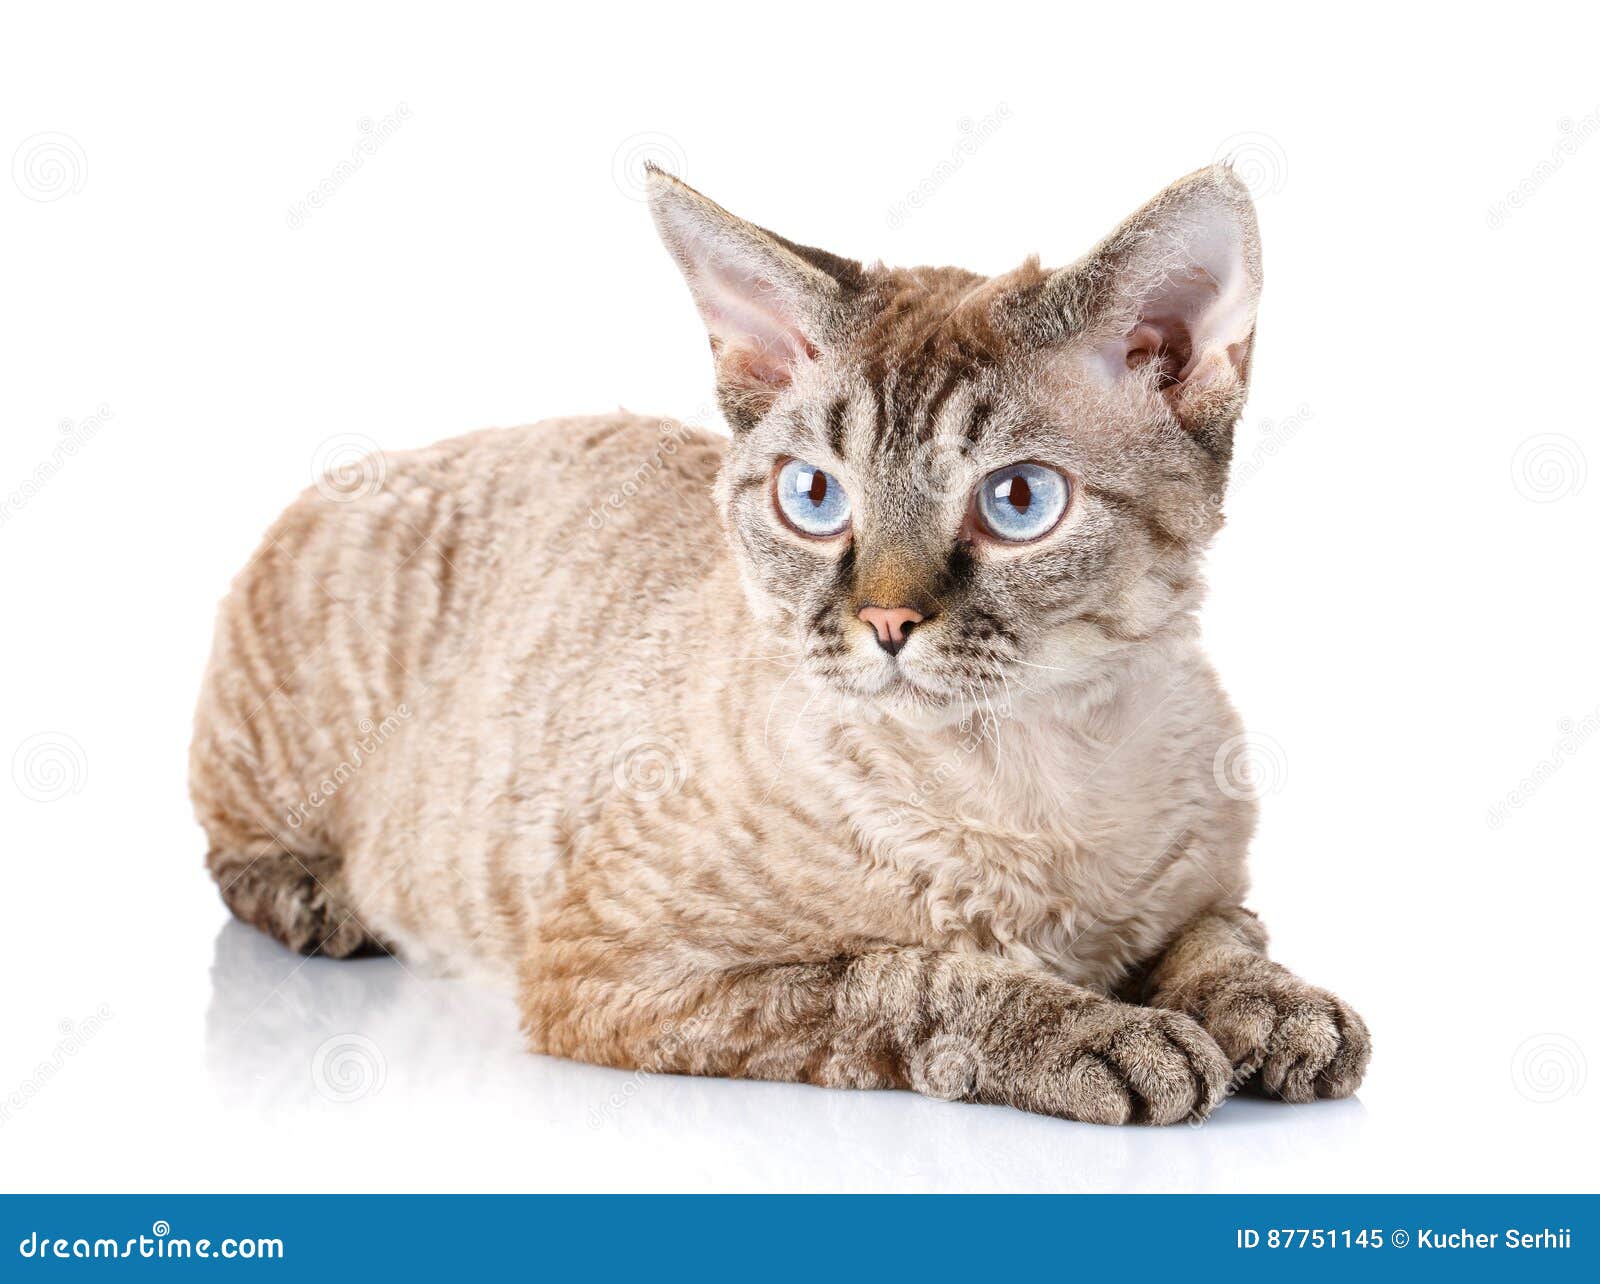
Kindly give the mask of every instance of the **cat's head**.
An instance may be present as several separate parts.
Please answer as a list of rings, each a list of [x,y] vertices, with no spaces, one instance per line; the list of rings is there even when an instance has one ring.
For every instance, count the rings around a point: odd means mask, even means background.
[[[959,269],[868,266],[788,241],[734,216],[673,177],[652,171],[649,202],[661,235],[686,276],[711,337],[719,399],[733,434],[717,495],[759,626],[799,654],[808,676],[909,719],[947,720],[986,700],[1089,680],[1113,654],[1141,645],[1188,617],[1197,601],[1196,557],[1218,527],[1234,426],[1245,398],[1261,274],[1255,214],[1244,186],[1223,166],[1175,182],[1076,264],[1050,271],[1032,261],[992,279]]]

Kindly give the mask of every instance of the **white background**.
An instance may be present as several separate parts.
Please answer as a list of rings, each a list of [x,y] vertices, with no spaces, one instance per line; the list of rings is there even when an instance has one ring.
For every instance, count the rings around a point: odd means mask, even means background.
[[[1595,403],[1600,135],[1594,6],[1517,5],[1485,28],[1405,10],[1007,6],[669,6],[609,18],[583,9],[269,6],[250,19],[210,7],[12,6],[0,43],[0,328],[0,555],[5,593],[0,712],[0,1182],[13,1189],[1579,1189],[1593,1182],[1600,1050],[1594,979],[1600,684],[1595,655],[1600,416]],[[379,963],[303,962],[229,920],[207,877],[185,794],[185,744],[215,603],[269,521],[349,433],[398,449],[478,427],[623,406],[708,421],[709,360],[691,303],[638,201],[639,163],[653,155],[735,210],[797,239],[868,259],[1004,270],[1031,252],[1066,262],[1168,181],[1231,150],[1258,196],[1268,265],[1252,399],[1238,438],[1239,480],[1211,564],[1208,645],[1254,733],[1265,796],[1253,893],[1282,959],[1356,1003],[1374,1028],[1377,1056],[1359,1101],[1304,1108],[1235,1099],[1202,1128],[1115,1131],[888,1094],[630,1076],[523,1055],[505,999]],[[342,180],[331,177],[387,116],[399,124]],[[290,211],[322,184],[332,195],[295,218]]]

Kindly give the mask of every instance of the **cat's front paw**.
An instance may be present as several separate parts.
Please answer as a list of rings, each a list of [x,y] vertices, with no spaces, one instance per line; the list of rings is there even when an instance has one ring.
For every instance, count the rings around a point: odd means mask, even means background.
[[[1233,1064],[1236,1082],[1255,1076],[1266,1091],[1294,1103],[1350,1096],[1358,1089],[1370,1059],[1371,1039],[1367,1026],[1355,1010],[1327,990],[1310,985],[1275,963],[1258,959],[1251,964],[1201,977],[1172,993],[1156,996],[1157,1003],[1192,1015],[1214,1039]]]
[[[1080,1013],[1064,1033],[1042,1089],[1050,1113],[1085,1122],[1120,1124],[1134,1122],[1165,1124],[1206,1117],[1226,1093],[1230,1066],[1216,1042],[1197,1024],[1179,1013],[1104,1001]]]

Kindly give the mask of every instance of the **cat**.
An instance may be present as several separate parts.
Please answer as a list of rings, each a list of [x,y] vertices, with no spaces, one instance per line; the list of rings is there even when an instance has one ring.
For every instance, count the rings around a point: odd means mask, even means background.
[[[1243,903],[1256,802],[1221,770],[1242,728],[1197,643],[1198,558],[1220,523],[1233,431],[1247,392],[1261,274],[1257,221],[1245,186],[1222,165],[1175,182],[1073,266],[1047,271],[1035,259],[993,279],[957,269],[868,267],[746,223],[662,170],[648,174],[649,209],[709,331],[718,400],[732,437],[622,412],[475,434],[361,463],[355,485],[312,487],[283,514],[222,605],[191,753],[191,791],[223,898],[237,916],[302,952],[338,956],[384,949],[444,971],[485,973],[514,989],[531,1049],[608,1066],[919,1092],[1104,1124],[1198,1119],[1245,1083],[1293,1102],[1352,1094],[1367,1068],[1371,1037],[1353,1009],[1267,958],[1265,930]]]

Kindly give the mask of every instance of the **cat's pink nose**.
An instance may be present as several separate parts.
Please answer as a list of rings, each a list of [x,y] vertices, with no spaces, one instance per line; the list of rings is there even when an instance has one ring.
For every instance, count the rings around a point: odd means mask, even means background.
[[[916,610],[906,607],[887,608],[868,605],[858,612],[858,618],[873,628],[879,645],[891,655],[897,654],[904,645],[913,627],[924,621],[924,616]]]

